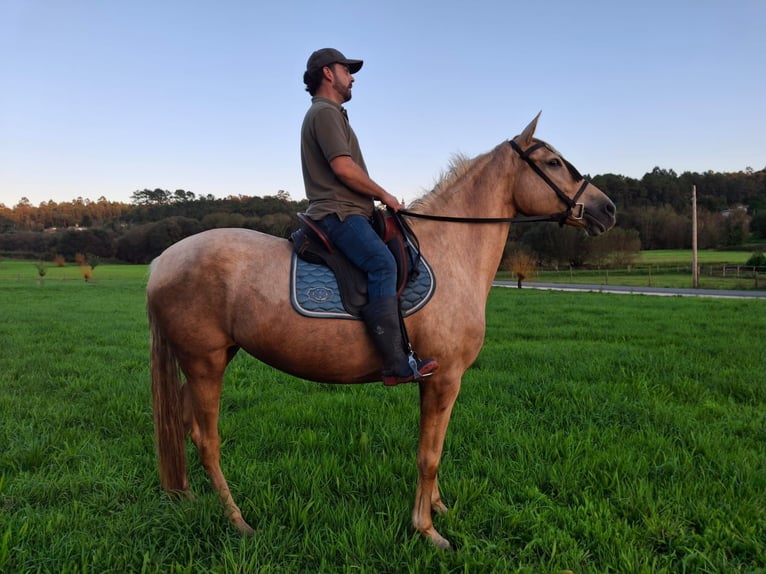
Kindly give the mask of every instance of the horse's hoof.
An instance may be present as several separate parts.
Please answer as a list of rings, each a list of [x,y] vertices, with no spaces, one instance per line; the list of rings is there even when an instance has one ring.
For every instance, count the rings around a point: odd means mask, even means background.
[[[232,522],[239,533],[244,537],[250,537],[254,535],[255,531],[242,517],[236,519],[232,519]]]
[[[439,534],[435,529],[432,529],[428,532],[423,533],[429,540],[434,546],[442,550],[451,551],[452,549],[450,542]]]

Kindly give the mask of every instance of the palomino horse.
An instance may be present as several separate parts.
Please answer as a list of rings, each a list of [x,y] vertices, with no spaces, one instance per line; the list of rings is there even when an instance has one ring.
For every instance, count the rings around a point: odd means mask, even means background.
[[[380,380],[380,361],[360,321],[307,318],[293,311],[289,298],[291,246],[287,240],[244,229],[215,229],[186,238],[170,247],[153,262],[147,289],[147,305],[152,338],[151,349],[153,409],[162,486],[169,491],[189,491],[184,442],[188,432],[234,526],[244,534],[253,533],[232,496],[220,466],[219,408],[224,370],[240,347],[262,361],[293,376],[325,383],[366,383]],[[420,425],[417,459],[418,479],[412,518],[413,526],[438,547],[449,548],[449,542],[435,530],[431,514],[447,512],[439,491],[437,475],[446,432],[463,374],[479,354],[485,334],[485,304],[508,237],[509,222],[497,220],[548,214],[597,236],[615,223],[615,206],[605,194],[582,178],[552,147],[534,138],[537,116],[521,134],[464,164],[412,206],[412,213],[437,215],[451,222],[417,219],[412,222],[422,250],[438,281],[434,296],[424,308],[405,320],[413,347],[425,356],[438,358],[440,369],[419,383]],[[312,332],[311,345],[299,345],[305,332]],[[484,217],[483,225],[470,224]]]

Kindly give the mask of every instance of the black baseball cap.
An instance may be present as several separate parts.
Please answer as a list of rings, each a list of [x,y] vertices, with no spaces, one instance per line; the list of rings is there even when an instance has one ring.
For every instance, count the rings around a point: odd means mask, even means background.
[[[363,60],[349,59],[344,56],[340,51],[332,48],[323,48],[312,53],[307,62],[307,73],[335,63],[339,63],[348,66],[350,74],[354,74],[362,68]]]

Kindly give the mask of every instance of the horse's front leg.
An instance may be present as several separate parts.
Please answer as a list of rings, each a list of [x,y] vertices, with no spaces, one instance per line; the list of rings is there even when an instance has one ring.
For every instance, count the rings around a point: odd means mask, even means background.
[[[432,511],[443,513],[448,510],[441,499],[438,484],[438,470],[446,433],[454,403],[460,388],[460,377],[446,377],[441,372],[420,382],[420,435],[417,459],[418,471],[418,481],[415,502],[412,515],[413,527],[439,548],[450,549],[450,543],[438,533],[433,524]]]

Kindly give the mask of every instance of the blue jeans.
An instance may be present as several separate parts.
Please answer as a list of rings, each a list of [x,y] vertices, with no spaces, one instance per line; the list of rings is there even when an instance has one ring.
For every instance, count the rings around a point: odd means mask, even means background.
[[[340,221],[337,215],[331,214],[316,222],[328,237],[334,246],[358,267],[368,274],[368,302],[396,295],[397,270],[393,255],[374,230],[369,220],[361,215],[351,215]]]

